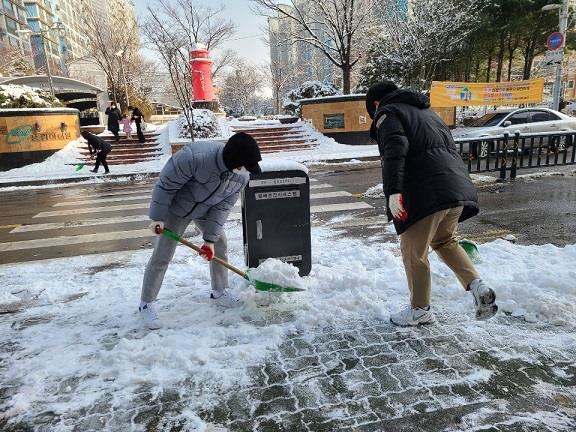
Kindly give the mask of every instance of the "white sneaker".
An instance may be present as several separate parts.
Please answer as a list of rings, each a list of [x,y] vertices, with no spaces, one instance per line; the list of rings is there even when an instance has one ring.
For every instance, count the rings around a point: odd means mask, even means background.
[[[153,303],[143,303],[139,308],[140,315],[144,321],[145,325],[151,330],[156,330],[161,328],[162,324],[159,318]]]
[[[236,307],[241,304],[240,300],[235,296],[226,290],[225,290],[219,295],[212,292],[210,298],[212,303],[222,307],[229,308]]]
[[[494,316],[498,312],[498,307],[495,302],[496,300],[496,295],[493,289],[490,287],[480,279],[476,279],[470,283],[469,287],[472,294],[476,310],[476,320],[486,320]]]
[[[434,320],[434,316],[430,308],[428,310],[422,309],[418,307],[413,308],[411,305],[408,305],[396,313],[391,314],[390,321],[394,324],[398,326],[416,326],[422,324],[432,323]]]

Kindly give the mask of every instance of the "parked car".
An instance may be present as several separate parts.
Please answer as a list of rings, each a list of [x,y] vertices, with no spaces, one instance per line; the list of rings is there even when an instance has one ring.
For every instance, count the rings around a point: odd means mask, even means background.
[[[487,113],[476,121],[472,127],[453,129],[452,134],[455,139],[469,139],[501,136],[508,132],[511,136],[518,131],[523,135],[526,134],[576,131],[576,118],[567,115],[547,108],[529,108],[527,109],[503,110]],[[491,142],[479,140],[479,144],[473,145],[470,150],[468,143],[464,143],[462,151],[466,153],[472,152],[473,156],[484,158],[492,151]],[[560,151],[565,151],[567,141],[565,135],[548,140],[543,140],[543,145],[552,147]]]

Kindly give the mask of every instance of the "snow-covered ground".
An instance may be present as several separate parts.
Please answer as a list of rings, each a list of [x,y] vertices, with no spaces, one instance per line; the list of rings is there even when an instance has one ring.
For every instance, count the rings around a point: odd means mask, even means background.
[[[179,247],[167,273],[158,303],[165,328],[155,332],[144,331],[137,315],[141,278],[150,250],[104,254],[0,266],[0,341],[5,341],[0,366],[0,381],[5,388],[4,406],[0,406],[0,420],[36,422],[40,413],[51,413],[51,431],[72,431],[77,419],[101,409],[109,413],[130,411],[135,408],[134,394],[146,388],[154,399],[170,391],[178,393],[187,385],[197,389],[193,396],[188,395],[179,417],[190,432],[206,430],[198,416],[200,410],[222,401],[221,397],[236,385],[249,385],[247,368],[266,361],[268,355],[293,333],[318,334],[326,327],[338,328],[355,319],[386,323],[391,312],[407,301],[408,294],[397,243],[366,244],[363,240],[337,236],[337,232],[322,227],[313,231],[313,272],[301,281],[306,292],[288,295],[257,294],[243,279],[231,274],[231,289],[245,301],[243,307],[224,311],[209,303],[209,267],[187,248]],[[500,240],[479,246],[482,262],[477,266],[486,281],[496,289],[501,312],[522,318],[534,327],[533,335],[541,351],[570,352],[576,351],[576,271],[570,263],[576,263],[576,246],[519,246]],[[474,344],[484,345],[483,332],[514,340],[515,328],[496,319],[480,324],[469,318],[473,315],[472,300],[435,254],[431,254],[433,277],[433,304],[442,326],[443,317],[462,316],[454,330],[466,334]],[[242,226],[236,222],[229,231],[230,256],[233,264],[242,266]],[[557,336],[541,338],[539,329],[546,323],[558,329]],[[492,373],[488,370],[478,370],[471,379],[487,381]],[[510,345],[491,347],[503,356],[509,356]],[[137,426],[126,424],[124,430],[140,430]],[[434,379],[433,375],[425,375],[423,380]]]

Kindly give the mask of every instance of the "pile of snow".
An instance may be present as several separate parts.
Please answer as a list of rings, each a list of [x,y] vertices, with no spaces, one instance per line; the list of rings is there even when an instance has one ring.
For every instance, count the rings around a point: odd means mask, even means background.
[[[291,287],[303,289],[307,289],[306,279],[300,277],[299,274],[298,268],[288,263],[272,258],[266,260],[262,263],[257,268],[250,271],[250,279],[274,284],[285,287]]]
[[[214,113],[207,109],[193,109],[193,125],[194,139],[212,138],[220,136],[220,127],[217,119]],[[179,124],[178,138],[191,138],[190,134],[189,125],[185,117],[181,116],[178,120]]]
[[[5,85],[0,85],[0,108],[45,108],[60,107],[64,106],[58,99],[54,97],[48,92],[43,90],[22,85],[7,84]]]
[[[385,198],[385,195],[383,189],[383,184],[381,183],[379,184],[371,187],[364,193],[364,197],[369,198]]]

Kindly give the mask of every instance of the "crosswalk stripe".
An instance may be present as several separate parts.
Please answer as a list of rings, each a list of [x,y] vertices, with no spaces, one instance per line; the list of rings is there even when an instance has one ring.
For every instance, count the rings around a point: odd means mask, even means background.
[[[66,196],[64,199],[76,200],[94,198],[110,197],[119,196],[127,196],[145,193],[145,192],[152,193],[153,185],[145,187],[133,188],[132,190],[128,190],[109,192],[105,192],[91,193],[93,192],[75,194],[72,196]]]
[[[107,218],[103,218],[60,223],[44,223],[40,224],[20,225],[9,232],[12,234],[16,233],[31,232],[51,230],[57,230],[75,228],[81,228],[93,226],[140,222],[150,220],[147,215],[137,215],[133,216],[127,216]]]
[[[102,198],[118,196],[128,196],[141,194],[145,192],[149,192],[151,193],[154,188],[154,184],[150,184],[148,185],[140,186],[136,186],[129,189],[125,188],[121,190],[114,189],[110,189],[110,192],[103,191],[101,192],[83,192],[75,193],[74,196],[70,196],[64,197],[68,199],[72,198],[75,199]],[[310,190],[321,189],[327,189],[335,187],[331,185],[326,183],[316,184],[310,185]]]
[[[123,197],[109,198],[105,198],[89,200],[70,201],[60,202],[53,205],[53,207],[64,207],[78,205],[101,204],[117,202],[131,201],[144,200],[150,200],[151,196],[149,193],[144,195],[138,195]],[[337,197],[350,196],[351,194],[345,191],[336,191],[332,192],[327,192],[311,193],[311,199],[321,199]]]
[[[147,202],[135,204],[127,204],[103,207],[94,207],[75,209],[71,209],[51,211],[41,212],[32,217],[37,218],[73,215],[95,213],[105,213],[128,210],[141,209],[145,209],[149,208],[149,196],[140,196],[140,200],[146,199]],[[349,197],[351,194],[345,191],[336,191],[334,192],[328,192],[313,194],[310,195],[311,200],[332,198],[341,197]],[[121,202],[126,200],[114,198],[113,201],[102,200],[76,201],[74,205],[93,204],[101,204],[109,202]],[[239,207],[239,203],[237,203],[235,207]]]
[[[24,225],[14,229],[10,233],[16,233],[51,230],[59,230],[69,228],[86,227],[90,226],[109,225],[132,222],[141,222],[150,220],[147,215],[137,215],[135,216],[130,216],[79,221],[75,223],[66,222],[62,223],[52,223],[29,225]],[[311,207],[311,214],[322,213],[327,213],[348,210],[363,210],[372,208],[372,206],[364,202],[355,202],[357,203],[331,204]],[[62,236],[66,238],[89,238],[85,241],[105,241],[114,239],[109,237],[108,233],[96,234],[73,236]],[[230,213],[227,221],[238,221],[242,219],[242,213],[238,211]],[[148,230],[129,230],[121,232],[131,232],[135,233],[135,238],[140,237],[139,232]],[[18,250],[16,249],[2,249],[5,245],[9,245],[13,243],[0,243],[0,252],[4,250]],[[104,236],[104,240],[93,240],[100,237],[85,237],[88,236],[96,236],[98,235]],[[14,243],[27,245],[24,240],[24,243],[20,242],[14,242]],[[58,243],[50,246],[54,246],[63,245]],[[30,242],[36,242],[36,240],[30,240]],[[45,246],[35,246],[39,248]],[[132,238],[128,236],[123,238]]]
[[[142,200],[150,200],[152,194],[146,194],[144,195],[140,194],[138,195],[128,196],[112,198],[105,198],[89,200],[69,201],[60,202],[53,205],[53,207],[63,207],[79,205],[98,204],[110,203],[115,202],[133,201]]]
[[[58,237],[5,243],[0,243],[0,252],[6,252],[11,251],[32,249],[72,245],[97,242],[133,239],[149,237],[154,237],[149,229],[141,229],[139,230],[121,231],[115,232],[101,233],[72,236],[62,236]],[[187,232],[195,233],[195,228],[192,224]]]
[[[32,217],[34,218],[38,218],[58,216],[77,215],[81,214],[98,213],[110,212],[141,209],[148,208],[149,203],[142,203],[138,204],[132,204],[113,206],[98,208],[73,209],[65,210],[41,212]]]

